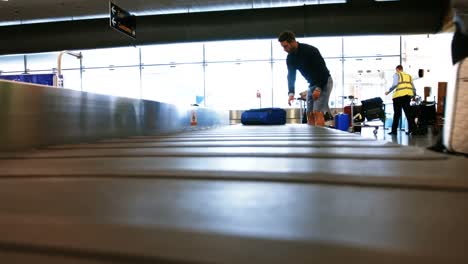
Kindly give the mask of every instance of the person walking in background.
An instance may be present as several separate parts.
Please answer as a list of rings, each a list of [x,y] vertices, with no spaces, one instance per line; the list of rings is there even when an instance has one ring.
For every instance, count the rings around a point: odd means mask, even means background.
[[[307,123],[310,125],[324,126],[325,122],[324,113],[331,113],[328,103],[333,86],[333,81],[325,62],[319,51],[316,47],[296,41],[295,34],[290,31],[285,31],[279,34],[278,40],[283,48],[288,53],[286,61],[288,70],[287,80],[288,78],[288,104],[291,105],[295,95],[296,70],[300,70],[299,71],[309,84],[309,88],[307,94]]]
[[[392,127],[391,131],[388,135],[397,135],[397,131],[403,109],[408,121],[408,130],[407,134],[412,134],[415,126],[415,122],[411,110],[410,104],[411,100],[416,94],[415,88],[412,77],[408,74],[403,71],[403,66],[399,64],[396,68],[396,72],[393,77],[393,83],[389,90],[384,93],[387,95],[394,91],[392,99],[394,112]]]

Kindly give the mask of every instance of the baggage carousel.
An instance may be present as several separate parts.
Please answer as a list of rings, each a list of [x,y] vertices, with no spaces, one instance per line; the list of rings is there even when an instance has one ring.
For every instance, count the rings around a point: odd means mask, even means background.
[[[420,148],[399,145],[326,128],[318,128],[300,124],[289,124],[284,126],[221,126],[149,136],[136,136],[103,140],[87,143],[55,145],[14,152],[0,152],[0,259],[6,263],[347,263],[468,263],[468,164],[466,158],[436,153]]]

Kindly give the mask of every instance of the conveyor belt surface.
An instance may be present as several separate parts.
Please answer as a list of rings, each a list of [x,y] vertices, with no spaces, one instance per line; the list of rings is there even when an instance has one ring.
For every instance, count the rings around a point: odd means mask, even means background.
[[[316,128],[303,125],[269,126],[248,126],[236,125],[167,135],[106,140],[94,143],[55,146],[29,151],[0,154],[0,259],[26,263],[319,263],[467,263],[468,228],[466,222],[468,215],[468,165],[465,158],[434,153],[421,148],[402,146],[326,128]]]

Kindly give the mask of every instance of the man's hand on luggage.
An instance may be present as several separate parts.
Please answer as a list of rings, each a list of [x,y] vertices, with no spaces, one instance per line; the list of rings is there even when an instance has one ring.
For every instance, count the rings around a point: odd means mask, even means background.
[[[303,92],[299,93],[300,97],[302,100],[306,100],[307,98],[307,91],[301,91]]]
[[[320,96],[321,92],[321,90],[317,88],[315,88],[312,95],[313,99],[313,100],[317,100]]]
[[[294,101],[294,95],[289,95],[288,101],[288,105],[291,106],[291,102]]]

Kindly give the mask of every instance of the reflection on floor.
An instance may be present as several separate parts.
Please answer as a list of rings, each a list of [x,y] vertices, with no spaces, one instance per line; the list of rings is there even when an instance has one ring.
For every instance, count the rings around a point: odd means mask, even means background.
[[[431,128],[428,128],[428,133],[425,135],[418,135],[416,136],[408,135],[403,131],[398,131],[398,135],[388,135],[390,128],[383,129],[383,127],[379,127],[375,136],[373,133],[375,127],[363,127],[361,133],[362,136],[368,138],[375,138],[379,140],[383,140],[396,143],[403,145],[417,146],[422,147],[430,147],[436,144],[440,134],[433,134]]]

